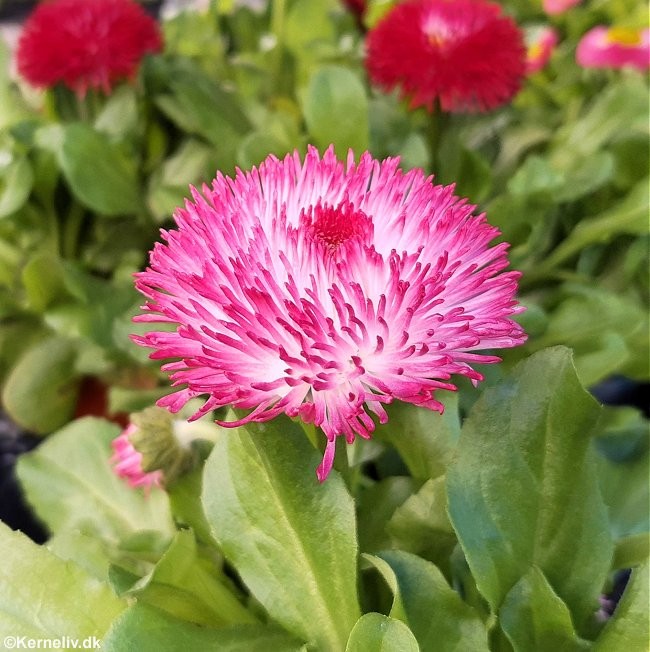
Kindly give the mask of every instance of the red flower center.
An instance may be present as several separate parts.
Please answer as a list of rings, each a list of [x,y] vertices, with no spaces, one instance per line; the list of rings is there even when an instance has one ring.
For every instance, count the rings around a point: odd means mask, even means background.
[[[318,203],[314,207],[310,207],[303,215],[303,224],[313,239],[321,242],[329,248],[336,249],[341,245],[354,238],[368,234],[372,226],[370,218],[361,210],[356,210],[352,203],[348,201],[343,201],[335,207]]]

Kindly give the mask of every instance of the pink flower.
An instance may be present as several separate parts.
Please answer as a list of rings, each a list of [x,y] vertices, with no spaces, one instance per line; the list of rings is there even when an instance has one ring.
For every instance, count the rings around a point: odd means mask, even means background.
[[[519,90],[525,71],[525,50],[522,33],[511,19],[502,15],[500,5],[484,0],[407,0],[393,7],[368,34],[366,67],[372,81],[386,90],[397,88],[403,97],[409,98],[411,108],[423,106],[431,111],[438,101],[443,110],[453,112],[486,111],[510,101]]]
[[[311,146],[303,164],[297,152],[280,160],[271,155],[249,173],[238,171],[234,180],[219,173],[210,188],[192,192],[193,199],[175,212],[176,229],[162,232],[166,244],[157,243],[151,253],[150,268],[137,275],[136,286],[149,300],[137,322],[164,322],[176,328],[150,332],[132,339],[153,349],[152,359],[177,359],[163,366],[178,389],[158,402],[175,413],[193,397],[208,396],[195,418],[225,404],[252,412],[227,426],[237,426],[252,421],[265,421],[283,413],[321,427],[329,441],[317,475],[322,482],[332,467],[336,436],[369,438],[375,427],[369,411],[383,424],[388,419],[383,405],[396,399],[439,411],[443,408],[433,395],[437,389],[456,390],[449,378],[458,373],[478,382],[482,377],[470,363],[495,363],[500,358],[477,350],[517,346],[526,337],[512,316],[522,310],[514,299],[519,272],[507,271],[507,243],[487,246],[499,233],[463,199],[453,196],[453,187],[434,186],[421,170],[399,171],[399,159],[375,160],[366,152],[356,165],[351,151],[346,164],[337,160],[331,147],[322,158]]]
[[[537,72],[545,67],[549,60],[558,42],[558,35],[556,30],[550,26],[546,26],[533,32],[533,39],[528,46],[526,64],[527,73],[530,74]]]
[[[145,472],[142,467],[143,461],[143,457],[141,453],[137,451],[131,442],[130,437],[135,434],[138,429],[135,424],[130,424],[112,443],[114,454],[110,461],[114,464],[114,472],[120,477],[124,479],[133,487],[144,487],[147,492],[154,486],[159,487],[162,485],[163,477],[162,471],[158,470],[151,472]]]
[[[17,59],[19,73],[34,86],[49,88],[61,82],[82,97],[89,88],[99,89],[108,94],[116,81],[134,77],[143,55],[162,49],[162,39],[157,23],[137,3],[130,0],[51,0],[38,5],[26,21],[18,44]]]
[[[576,59],[579,65],[588,68],[621,68],[629,66],[644,70],[650,67],[650,29],[608,28],[604,26],[597,26],[585,34],[577,46]]]
[[[579,4],[583,0],[543,0],[542,2],[543,10],[550,15],[558,15]]]

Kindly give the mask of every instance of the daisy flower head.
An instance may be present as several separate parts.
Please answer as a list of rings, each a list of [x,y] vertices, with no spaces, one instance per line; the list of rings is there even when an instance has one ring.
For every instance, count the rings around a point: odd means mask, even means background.
[[[637,29],[618,27],[597,26],[586,33],[579,42],[576,52],[576,60],[579,65],[586,68],[606,68],[614,69],[630,67],[643,71],[650,68],[650,29]]]
[[[108,95],[117,81],[133,78],[145,54],[159,51],[162,47],[162,37],[157,23],[133,0],[49,0],[38,5],[25,22],[19,41],[16,55],[18,71],[28,82],[37,87],[48,88],[61,83],[83,97],[89,89],[101,90]]]
[[[512,19],[503,15],[498,4],[484,0],[407,0],[393,7],[368,34],[367,43],[366,66],[370,79],[385,90],[398,89],[402,97],[409,99],[411,108],[423,107],[431,111],[438,102],[443,110],[449,112],[476,112],[491,110],[510,101],[520,88],[525,72],[526,50],[522,33]]]
[[[149,299],[136,321],[167,323],[167,328],[132,337],[137,343],[153,349],[152,359],[176,359],[163,366],[178,389],[157,403],[175,413],[193,397],[207,397],[193,419],[226,404],[250,412],[240,420],[220,425],[238,426],[251,421],[266,421],[282,413],[321,427],[327,439],[325,455],[317,473],[322,482],[332,467],[336,436],[344,436],[350,444],[357,435],[368,439],[376,426],[370,414],[384,424],[388,417],[383,405],[398,400],[440,411],[443,406],[433,397],[437,389],[455,390],[449,378],[458,373],[476,382],[482,379],[471,363],[494,363],[500,358],[477,351],[516,346],[526,340],[521,328],[511,317],[522,310],[514,298],[519,272],[505,271],[507,244],[488,245],[499,233],[463,199],[453,196],[454,187],[436,185],[419,169],[401,172],[398,158],[379,161],[364,152],[357,164],[351,151],[346,162],[338,160],[331,146],[323,156],[310,147],[303,162],[297,151],[280,160],[271,155],[258,167],[230,178],[218,174],[211,187],[192,191],[192,199],[175,212],[176,229],[162,232],[164,243],[158,242],[151,253],[149,269],[136,275],[136,287]]]

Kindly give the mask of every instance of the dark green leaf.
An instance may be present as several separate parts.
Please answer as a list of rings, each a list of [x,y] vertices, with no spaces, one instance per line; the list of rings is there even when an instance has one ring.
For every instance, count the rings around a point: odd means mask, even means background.
[[[354,505],[339,475],[335,472],[320,486],[314,473],[320,459],[300,427],[287,419],[278,418],[271,422],[262,424],[254,423],[232,430],[218,440],[205,466],[203,489],[204,510],[215,538],[253,595],[277,622],[296,635],[325,649],[341,649],[359,615],[356,584],[356,563],[357,550]]]
[[[440,392],[436,397],[445,407],[444,414],[399,401],[395,402],[388,407],[389,417],[388,424],[377,429],[376,436],[379,440],[388,442],[396,448],[414,478],[425,480],[443,475],[450,460],[460,432],[460,422],[458,412],[458,395],[451,392]]]
[[[591,649],[591,644],[576,635],[568,608],[553,590],[540,570],[536,567],[532,567],[529,572],[520,579],[506,596],[499,613],[501,625],[516,652],[529,652],[533,650],[553,650],[557,652],[578,652]]]
[[[401,620],[408,625],[415,636],[422,652],[488,652],[487,631],[478,613],[463,601],[457,593],[450,587],[439,569],[433,564],[409,553],[395,550],[382,552],[376,557],[364,555],[381,573],[393,592],[394,600],[390,615]]]
[[[479,589],[494,610],[498,610],[509,591],[534,564],[541,569],[555,592],[569,607],[579,630],[592,615],[593,607],[607,576],[612,556],[612,543],[608,532],[606,511],[599,490],[590,437],[599,413],[597,403],[579,384],[568,348],[556,347],[536,354],[519,364],[503,382],[483,393],[465,422],[458,447],[458,457],[448,471],[449,514]]]

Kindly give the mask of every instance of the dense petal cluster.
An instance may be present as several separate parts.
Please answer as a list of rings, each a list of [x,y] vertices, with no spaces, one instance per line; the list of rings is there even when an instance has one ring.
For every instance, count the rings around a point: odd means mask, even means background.
[[[487,111],[508,102],[519,90],[525,71],[526,50],[522,33],[510,18],[502,15],[500,5],[484,0],[405,0],[387,13],[368,34],[367,43],[366,68],[372,81],[386,90],[398,89],[403,96],[409,99],[412,108],[423,106],[431,111],[438,101],[442,109],[451,112]]]
[[[137,275],[136,286],[149,299],[137,321],[167,323],[167,328],[134,337],[135,341],[154,350],[152,359],[176,359],[163,366],[179,389],[158,402],[174,413],[195,396],[208,398],[195,417],[226,404],[251,412],[233,425],[270,419],[282,413],[320,426],[329,440],[318,476],[324,480],[332,465],[335,437],[369,437],[375,426],[369,412],[385,423],[385,405],[396,399],[436,410],[443,408],[433,395],[437,389],[456,389],[448,380],[455,373],[479,382],[482,377],[470,364],[498,362],[499,357],[476,352],[521,344],[526,337],[512,316],[521,310],[514,298],[519,273],[505,270],[507,243],[487,246],[499,234],[473,206],[453,195],[453,187],[436,185],[418,169],[403,173],[396,158],[378,162],[366,152],[357,164],[351,151],[346,164],[337,159],[331,147],[322,157],[311,147],[303,163],[297,152],[280,160],[272,156],[248,173],[239,171],[234,179],[218,174],[211,188],[205,187],[175,213],[176,229],[162,232],[165,243],[157,243],[151,254],[149,269]]]
[[[547,26],[532,31],[532,37],[528,45],[526,61],[526,70],[528,74],[532,74],[541,70],[546,66],[557,44],[559,39],[557,31],[553,27]]]
[[[578,45],[576,52],[576,59],[579,65],[588,68],[616,68],[633,67],[642,71],[650,68],[650,29],[610,28],[603,26],[596,26],[584,35]]]
[[[26,21],[18,44],[17,63],[19,73],[34,86],[48,88],[61,82],[82,97],[89,89],[99,89],[108,95],[116,81],[131,78],[136,72],[143,55],[161,50],[162,38],[157,22],[132,0],[54,0],[40,3]]]

